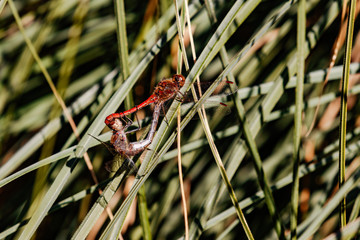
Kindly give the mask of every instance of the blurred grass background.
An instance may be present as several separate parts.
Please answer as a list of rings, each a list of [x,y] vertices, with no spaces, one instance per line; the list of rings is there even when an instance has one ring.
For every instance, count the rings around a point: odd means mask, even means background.
[[[173,2],[168,0],[124,1],[124,16],[119,12],[121,1],[1,1],[0,2],[0,141],[1,164],[0,171],[0,237],[27,239],[34,235],[37,239],[108,238],[112,226],[116,235],[120,228],[124,239],[176,239],[185,235],[176,163],[176,146],[171,142],[176,130],[173,124],[162,123],[150,149],[140,157],[148,168],[136,180],[132,188],[133,176],[123,180],[116,177],[101,185],[107,198],[101,198],[82,157],[87,150],[99,182],[109,180],[109,174],[104,168],[104,163],[112,158],[105,148],[89,137],[88,133],[98,135],[102,130],[108,131],[103,122],[108,114],[126,109],[147,99],[158,81],[175,73],[180,65],[178,61],[179,43]],[[297,53],[297,1],[220,1],[189,1],[189,10],[196,53],[198,57],[196,63],[189,58],[190,70],[181,69],[188,81],[193,81],[198,74],[203,81],[213,81],[223,76],[234,79],[239,90],[235,99],[226,95],[222,98],[232,109],[231,115],[208,115],[213,137],[251,231],[255,239],[273,239],[290,236],[291,198],[295,97]],[[342,75],[345,44],[346,23],[341,24],[342,1],[306,1],[306,18],[304,100],[301,134],[299,207],[297,231],[299,239],[321,239],[339,230],[339,202],[346,195],[347,221],[358,220],[360,202],[359,191],[359,104],[357,96],[360,90],[359,81],[360,55],[359,18],[354,23],[352,62],[348,102],[346,172],[349,181],[338,190],[339,128],[339,88]],[[200,121],[185,122],[182,132],[182,162],[190,225],[190,239],[241,239],[246,238],[221,179]],[[239,104],[243,106],[250,136],[255,143],[267,181],[271,187],[278,217],[286,233],[277,234],[260,186],[261,180],[254,167],[254,151],[248,151],[248,140],[239,111]],[[74,119],[80,136],[78,141],[44,77],[43,71],[34,59],[14,18],[15,13],[11,3],[16,8],[25,31]],[[339,53],[322,94],[322,88],[332,56],[332,48],[339,36]],[[150,121],[151,108],[147,108],[138,113],[144,130]],[[109,199],[117,221],[111,221],[103,211],[105,204]],[[354,237],[360,227],[343,230],[342,237]],[[186,53],[190,56],[189,34],[185,34]],[[138,193],[137,207],[130,208],[131,199]],[[309,136],[305,136],[315,116],[316,124]],[[133,142],[144,133],[129,134]],[[109,131],[101,136],[102,141],[109,140],[110,136]],[[320,104],[318,115],[314,115],[317,104]],[[126,22],[126,32],[120,26]],[[357,0],[356,17],[360,5]],[[119,186],[118,192],[109,191]],[[179,1],[178,5],[182,10],[183,2]]]

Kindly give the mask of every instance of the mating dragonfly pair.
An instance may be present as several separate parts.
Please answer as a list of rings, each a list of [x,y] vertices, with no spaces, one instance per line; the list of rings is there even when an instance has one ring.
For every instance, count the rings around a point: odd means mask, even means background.
[[[128,157],[134,156],[144,151],[152,142],[158,122],[161,110],[163,107],[165,102],[178,96],[183,97],[179,90],[182,88],[185,83],[185,77],[179,74],[175,74],[170,78],[164,79],[160,81],[149,98],[140,104],[126,111],[118,113],[113,113],[106,117],[105,123],[113,132],[110,142],[110,144],[105,144],[112,153],[117,157],[125,159],[132,167],[136,169],[135,165]],[[126,129],[132,125],[132,121],[126,116],[137,111],[151,104],[155,104],[150,130],[146,138],[137,142],[129,142],[126,135],[127,134]],[[108,171],[111,171],[113,162],[107,163],[106,167]],[[228,84],[233,82],[225,81]],[[127,123],[124,126],[123,122]],[[221,103],[219,104],[227,106]]]
[[[113,154],[116,160],[120,158],[124,159],[130,164],[132,169],[136,169],[135,165],[129,158],[143,152],[151,143],[155,134],[161,110],[165,102],[176,97],[180,89],[185,84],[185,77],[176,73],[172,78],[165,79],[161,80],[150,97],[141,104],[121,113],[113,113],[106,117],[105,123],[113,132],[110,142],[110,144],[105,143],[94,137],[96,139],[104,144]],[[126,135],[129,132],[126,132],[127,128],[131,126],[133,122],[128,118],[126,116],[139,110],[153,103],[155,104],[150,130],[146,138],[140,141],[134,142],[129,142]],[[111,172],[114,169],[115,161],[106,163],[106,169]],[[127,124],[123,124],[124,121]]]

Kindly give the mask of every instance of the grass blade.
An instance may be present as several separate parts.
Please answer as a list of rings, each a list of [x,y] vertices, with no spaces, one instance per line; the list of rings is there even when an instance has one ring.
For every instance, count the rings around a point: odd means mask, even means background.
[[[340,153],[339,162],[339,187],[343,186],[345,179],[345,159],[346,137],[347,111],[347,105],[349,78],[350,65],[353,34],[355,17],[356,1],[352,0],[350,2],[349,15],[346,40],[345,49],[346,52],[344,58],[344,65],[342,82],[341,91],[341,101],[340,120],[339,133],[340,131],[339,142],[340,148],[339,155]],[[346,224],[346,198],[344,197],[340,204],[340,213],[341,225],[343,228]]]
[[[291,215],[290,220],[291,240],[297,240],[297,223],[298,213],[299,191],[299,177],[298,179],[299,172],[298,172],[300,160],[301,137],[302,123],[302,114],[303,104],[304,84],[305,60],[305,52],[306,20],[306,0],[300,0],[298,4],[297,23],[297,62],[298,60],[296,95],[294,121],[294,137],[293,168],[293,181],[291,199]]]

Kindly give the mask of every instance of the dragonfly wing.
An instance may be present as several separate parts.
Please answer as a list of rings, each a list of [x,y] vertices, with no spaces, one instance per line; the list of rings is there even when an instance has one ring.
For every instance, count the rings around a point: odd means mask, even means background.
[[[208,114],[212,116],[225,116],[231,113],[231,108],[227,106],[224,102],[230,101],[230,96],[234,94],[238,89],[233,82],[227,80],[223,80],[218,83],[217,87],[211,96],[204,102],[204,106]],[[186,113],[193,107],[194,103],[194,99],[190,90],[185,93],[181,100],[183,101],[182,108],[182,113]],[[200,87],[203,94],[210,86],[214,82],[200,82]],[[197,93],[198,98],[200,97],[197,85],[195,83],[195,90]],[[197,115],[192,119],[200,119]],[[166,104],[165,108],[168,106]]]
[[[226,104],[222,102],[212,102],[208,101],[204,104],[205,108],[205,109],[209,109],[212,116],[225,116],[230,114],[231,112],[231,108]]]
[[[104,145],[114,157],[115,155],[116,157],[117,153],[114,148],[112,144],[105,142],[104,142],[98,138],[90,134],[89,135]]]
[[[105,168],[108,172],[112,173],[114,172],[121,171],[119,172],[128,171],[129,175],[133,173],[135,173],[136,174],[138,170],[135,164],[132,160],[127,157],[124,157],[119,154],[118,154],[116,155],[115,155],[113,160],[105,163]]]
[[[205,109],[208,116],[225,116],[230,114],[231,112],[231,108],[226,104],[220,101],[215,101],[217,100],[211,101],[213,100],[208,100],[203,104]],[[189,103],[185,104],[182,104],[182,112],[183,114],[187,114],[190,109],[194,106],[194,103]],[[197,114],[192,118],[192,120],[196,120],[200,118],[199,117]]]

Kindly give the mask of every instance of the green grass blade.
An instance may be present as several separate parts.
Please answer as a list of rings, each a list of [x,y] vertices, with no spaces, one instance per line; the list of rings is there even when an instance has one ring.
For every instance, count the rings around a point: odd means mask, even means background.
[[[344,56],[344,62],[345,62],[344,66],[341,90],[341,101],[340,120],[339,133],[340,131],[339,142],[340,148],[339,155],[340,153],[339,162],[339,187],[343,186],[345,179],[345,159],[346,137],[347,111],[348,86],[349,84],[349,73],[351,57],[352,42],[353,36],[354,25],[355,17],[356,1],[352,0],[350,1],[349,16],[347,28],[346,44],[345,46],[346,52]],[[344,197],[340,204],[340,213],[341,225],[343,228],[346,224],[346,198]]]
[[[306,0],[300,0],[298,4],[297,23],[297,62],[298,60],[297,68],[297,80],[295,105],[294,124],[294,137],[293,168],[293,182],[291,194],[291,209],[290,222],[291,240],[297,240],[297,223],[298,213],[299,191],[299,180],[298,176],[299,174],[298,170],[300,161],[301,135],[302,125],[302,114],[303,104],[304,84],[305,60],[305,52],[306,20]]]
[[[124,1],[122,0],[121,1],[115,0],[114,2],[115,8],[115,12],[117,28],[116,27],[117,32],[118,52],[120,63],[120,67],[121,71],[122,79],[127,79],[127,78],[130,74],[129,62],[128,57],[128,45],[126,29],[126,25],[125,12]],[[133,105],[133,101],[131,97],[129,95],[125,100],[125,105],[126,109],[130,109]]]

